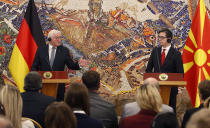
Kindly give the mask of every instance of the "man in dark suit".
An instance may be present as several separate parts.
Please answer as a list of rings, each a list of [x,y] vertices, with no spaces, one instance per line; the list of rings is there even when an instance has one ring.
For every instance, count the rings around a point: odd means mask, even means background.
[[[68,68],[74,70],[79,70],[80,68],[78,62],[74,61],[70,56],[70,53],[68,49],[62,45],[61,38],[62,36],[60,31],[56,30],[51,30],[48,35],[48,38],[49,44],[44,46],[37,49],[36,53],[31,69],[31,71],[39,71],[37,70],[44,71],[64,71],[65,66],[66,64]],[[65,85],[66,84],[59,84],[58,90],[57,93],[57,100],[60,101],[64,99]]]
[[[43,128],[44,126],[44,114],[45,110],[49,104],[50,104],[56,100],[53,97],[47,96],[41,93],[42,85],[42,78],[38,72],[36,72],[32,71],[34,72],[29,72],[26,76],[24,80],[24,90],[27,92],[21,93],[21,94],[23,101],[23,106],[22,115],[23,117],[27,117],[32,119],[38,122]]]
[[[152,52],[149,59],[146,70],[146,72],[163,73],[184,73],[183,67],[183,63],[181,55],[181,53],[175,49],[171,43],[173,35],[171,31],[169,29],[165,28],[158,32],[158,40],[160,44],[160,47],[155,47]],[[178,91],[177,87],[173,87],[171,90],[169,105],[174,108],[174,112],[176,109],[176,96],[178,92]]]
[[[189,120],[193,114],[203,108],[204,108],[204,105],[203,104],[205,100],[209,97],[210,97],[210,80],[203,80],[203,81],[199,83],[198,90],[199,88],[199,94],[201,102],[201,104],[198,108],[188,109],[185,113],[183,118],[182,127],[182,128],[186,128],[186,126]]]

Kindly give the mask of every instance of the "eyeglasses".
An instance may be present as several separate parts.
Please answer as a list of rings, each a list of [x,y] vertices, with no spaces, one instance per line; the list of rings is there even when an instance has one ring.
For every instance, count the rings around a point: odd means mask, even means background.
[[[164,40],[162,39],[168,38],[163,36],[158,36],[159,41],[160,40]]]
[[[63,38],[60,36],[56,36],[54,37],[56,40],[61,39]]]

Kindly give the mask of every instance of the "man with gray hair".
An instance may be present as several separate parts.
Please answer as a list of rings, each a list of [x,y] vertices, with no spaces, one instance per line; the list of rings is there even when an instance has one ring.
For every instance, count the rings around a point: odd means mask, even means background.
[[[49,44],[46,45],[37,49],[33,63],[31,69],[31,71],[64,71],[65,67],[65,65],[70,69],[75,70],[79,70],[80,68],[78,62],[73,60],[73,59],[70,55],[68,48],[64,47],[61,40],[62,38],[61,32],[57,30],[51,30],[48,34],[48,38]],[[64,98],[65,88],[65,84],[59,84],[57,94],[57,101],[62,101]]]
[[[56,100],[53,97],[47,96],[41,93],[42,85],[42,78],[40,74],[38,72],[32,71],[27,74],[24,80],[24,89],[26,92],[21,93],[21,94],[23,101],[23,106],[22,115],[23,117],[27,117],[32,119],[36,121],[41,124],[43,128],[44,126],[44,114],[45,110],[49,104],[50,104]]]
[[[125,104],[122,111],[121,120],[125,117],[130,116],[137,114],[140,110],[141,108],[140,109],[137,103],[138,102],[130,102],[132,103]],[[154,78],[150,77],[146,79],[145,79],[143,83],[145,85],[155,86],[156,88],[160,90],[159,87],[159,82]],[[174,112],[172,107],[169,106],[165,104],[162,104],[162,110],[165,112]]]

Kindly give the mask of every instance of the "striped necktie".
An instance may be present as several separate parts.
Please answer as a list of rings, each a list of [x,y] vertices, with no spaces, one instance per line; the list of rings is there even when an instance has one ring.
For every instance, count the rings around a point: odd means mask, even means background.
[[[51,56],[50,61],[50,65],[52,68],[53,64],[55,57],[55,53],[56,47],[52,47]]]

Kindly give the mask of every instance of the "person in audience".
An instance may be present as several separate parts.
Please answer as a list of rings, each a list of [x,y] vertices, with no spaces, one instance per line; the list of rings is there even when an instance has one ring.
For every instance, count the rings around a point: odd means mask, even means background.
[[[45,112],[45,127],[48,128],[76,128],[77,121],[76,118],[71,109],[65,102],[54,102],[50,104],[47,108]]]
[[[34,128],[34,127],[33,123],[29,120],[23,120],[21,119],[22,115],[22,99],[19,91],[17,87],[10,85],[4,85],[6,86],[2,86],[0,90],[0,101],[3,105],[5,107],[6,117],[11,120],[12,123],[15,128]]]
[[[132,103],[125,104],[122,111],[121,120],[125,117],[137,114],[140,110],[141,108],[140,109],[137,103],[138,102],[130,102]],[[150,77],[150,78],[145,79],[144,83],[147,84],[149,84],[155,87],[160,91],[162,90],[159,90],[159,85],[158,81],[154,78]],[[165,104],[162,104],[162,110],[166,112],[173,112],[173,108]]]
[[[0,115],[0,128],[14,128],[10,120],[9,120],[4,116]]]
[[[200,82],[198,86],[199,94],[201,103],[199,107],[197,108],[190,109],[186,111],[184,117],[183,116],[182,128],[185,128],[187,123],[192,115],[194,113],[203,108],[203,103],[210,95],[210,80],[204,80]]]
[[[109,102],[104,100],[104,99],[99,96],[98,92],[97,92],[100,86],[100,75],[98,72],[94,71],[88,71],[84,73],[82,77],[82,81],[87,88],[88,88],[90,100],[90,117],[97,119],[101,121],[103,121],[102,122],[106,128],[118,128],[118,121],[117,116],[114,105],[113,104]]]
[[[158,114],[157,114],[153,121],[152,122],[151,128],[179,128],[178,120],[177,119],[176,115],[172,112],[162,112]]]
[[[202,109],[194,113],[190,119],[186,126],[186,128],[210,128],[210,110],[205,108]]]
[[[89,118],[90,112],[90,107],[88,91],[86,87],[83,84],[79,83],[72,83],[69,87],[66,94],[64,99],[67,104],[73,109],[73,111],[77,118],[77,128],[103,128],[103,126],[102,122],[99,121],[90,117]]]
[[[55,101],[55,98],[48,96],[47,96],[42,93],[41,94],[42,84],[42,78],[40,74],[38,72],[32,71],[27,74],[24,80],[24,88],[25,92],[21,93],[21,94],[23,101],[23,107],[22,116],[25,117],[30,118],[36,121],[43,127],[44,127],[44,114],[45,110],[49,104],[50,104]]]
[[[138,104],[141,109],[140,112],[135,115],[126,117],[121,120],[120,124],[120,128],[150,128],[152,121],[156,115],[158,113],[162,111],[162,101],[161,97],[157,88],[152,85],[144,83],[137,91],[136,100]]]

